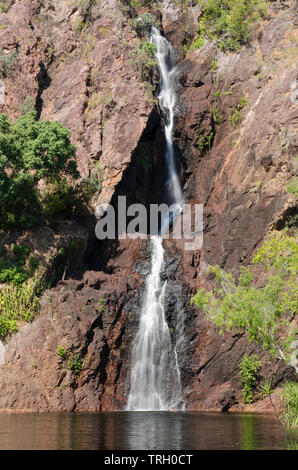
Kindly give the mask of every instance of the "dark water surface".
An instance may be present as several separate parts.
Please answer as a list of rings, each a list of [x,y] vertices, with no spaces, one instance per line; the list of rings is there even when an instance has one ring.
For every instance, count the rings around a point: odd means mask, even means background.
[[[286,431],[276,417],[263,415],[180,412],[173,413],[161,412],[111,412],[107,413],[88,413],[84,414],[70,413],[32,414],[0,414],[0,449],[7,449],[24,450],[28,449],[73,450],[79,449],[98,450],[142,449],[146,450],[171,449],[177,450],[184,449],[194,450],[215,449],[243,449],[247,450],[256,449],[298,449],[298,438],[297,433]]]

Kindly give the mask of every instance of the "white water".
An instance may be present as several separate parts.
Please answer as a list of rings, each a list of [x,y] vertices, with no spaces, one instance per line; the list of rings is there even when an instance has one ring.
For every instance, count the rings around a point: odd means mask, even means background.
[[[164,264],[164,251],[161,237],[151,236],[151,243],[152,254],[150,273],[146,280],[145,294],[141,312],[139,328],[134,343],[132,353],[132,366],[130,390],[127,408],[129,410],[162,410],[175,409],[182,404],[181,393],[180,372],[177,354],[177,345],[172,349],[170,332],[165,318],[164,301],[166,286],[166,282],[162,285],[160,274]],[[173,218],[181,213],[183,202],[182,191],[176,170],[174,149],[172,136],[174,123],[176,102],[175,85],[175,69],[171,44],[161,34],[158,29],[152,28],[150,40],[157,48],[155,56],[159,66],[161,81],[161,87],[159,97],[160,107],[165,118],[166,151],[165,155],[168,177],[166,184],[167,196],[167,203],[172,206]],[[177,327],[182,328],[182,320],[178,318]],[[181,342],[181,331],[177,336]],[[160,232],[163,233],[163,224]]]
[[[179,181],[175,164],[175,158],[173,142],[173,132],[175,113],[176,102],[175,83],[176,68],[173,59],[173,52],[171,44],[162,36],[157,28],[152,28],[150,41],[156,46],[157,50],[155,56],[159,66],[161,81],[161,88],[158,96],[160,107],[165,117],[165,126],[166,148],[165,158],[167,167],[168,177],[166,184],[167,196],[166,202],[170,205],[174,204],[175,208],[174,211],[176,216],[182,212],[183,198],[181,186]]]

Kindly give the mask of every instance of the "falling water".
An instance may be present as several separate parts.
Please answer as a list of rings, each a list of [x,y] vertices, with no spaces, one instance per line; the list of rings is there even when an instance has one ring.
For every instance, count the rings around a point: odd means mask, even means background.
[[[180,372],[177,355],[177,345],[173,348],[171,344],[171,335],[165,318],[164,303],[166,288],[166,282],[162,284],[160,274],[164,264],[164,252],[161,236],[151,236],[151,243],[152,254],[151,261],[151,270],[146,282],[144,299],[141,312],[139,328],[134,342],[132,354],[132,366],[130,392],[127,406],[127,410],[164,410],[181,408],[183,404],[181,396]],[[181,214],[183,202],[182,191],[176,170],[174,149],[172,136],[174,123],[176,101],[175,84],[175,68],[172,48],[169,42],[162,36],[157,28],[152,28],[150,40],[156,47],[155,56],[159,67],[161,80],[160,92],[158,98],[165,121],[166,150],[165,157],[167,169],[166,196],[166,202],[171,205],[172,219]],[[161,223],[161,235],[168,222],[168,218],[166,224]],[[181,317],[177,323],[178,328],[182,326]],[[177,339],[181,341],[181,333]]]
[[[155,55],[159,67],[161,79],[161,89],[158,97],[161,110],[165,118],[165,126],[166,148],[165,157],[168,175],[166,183],[166,203],[170,205],[173,212],[173,218],[182,212],[183,198],[181,186],[179,181],[175,164],[175,158],[173,142],[173,132],[176,103],[177,100],[175,91],[176,77],[176,68],[174,64],[172,46],[160,33],[158,29],[153,27],[150,40],[157,48]]]

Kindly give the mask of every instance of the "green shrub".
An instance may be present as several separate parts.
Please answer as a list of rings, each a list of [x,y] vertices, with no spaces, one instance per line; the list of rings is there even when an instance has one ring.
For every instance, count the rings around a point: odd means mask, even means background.
[[[238,109],[234,109],[234,110],[231,117],[231,123],[234,128],[236,128],[238,126],[240,117],[240,113]]]
[[[199,22],[199,28],[198,35],[194,40],[188,49],[184,51],[186,52],[198,49],[202,47],[204,45],[205,41],[204,36],[205,38],[206,31],[204,19],[201,19]]]
[[[100,175],[92,177],[83,179],[77,186],[76,189],[77,198],[82,201],[86,203],[89,203],[93,196],[101,191],[102,185],[102,179]]]
[[[158,22],[156,18],[154,16],[147,12],[146,12],[134,19],[133,26],[135,29],[138,35],[142,36],[150,34],[151,28],[154,26],[158,27]]]
[[[0,13],[7,13],[10,7],[9,5],[2,1],[0,1]]]
[[[214,59],[211,64],[211,68],[214,73],[218,68],[218,64],[216,59]]]
[[[84,360],[81,358],[79,354],[75,354],[72,352],[67,352],[62,346],[58,346],[57,349],[57,353],[61,358],[63,360],[67,361],[67,367],[69,370],[73,371],[76,376],[80,376],[79,375],[83,368],[83,364],[85,359]]]
[[[28,322],[32,321],[38,312],[39,308],[39,297],[41,285],[39,280],[31,279],[19,285],[6,285],[0,289],[0,336],[6,336],[17,331],[17,321],[24,321]]]
[[[246,105],[247,104],[247,100],[245,96],[242,96],[239,103],[239,109],[243,109]]]
[[[40,262],[39,259],[35,258],[36,257],[31,257],[29,260],[30,275],[32,276],[35,272],[39,266]]]
[[[259,393],[261,397],[266,397],[270,396],[273,392],[274,391],[272,387],[271,381],[264,381],[264,383],[260,385],[259,389]]]
[[[30,252],[30,248],[24,245],[14,245],[12,249],[11,258],[10,260],[6,259],[0,259],[0,282],[7,283],[11,283],[16,286],[21,286],[29,278],[30,274],[24,267],[27,258]]]
[[[0,337],[4,338],[10,334],[15,333],[17,330],[17,324],[16,320],[12,320],[5,317],[0,314]],[[0,300],[1,302],[1,298]]]
[[[245,355],[242,360],[239,367],[240,369],[240,375],[242,384],[242,388],[243,398],[244,403],[250,403],[253,401],[254,389],[256,385],[257,381],[257,374],[261,366],[261,363],[258,356],[254,354],[250,356]]]
[[[247,102],[246,98],[244,95],[240,100],[240,101],[236,108],[234,109],[230,120],[233,127],[235,128],[238,126],[240,117],[240,112],[245,106]]]
[[[155,52],[156,54],[157,49],[156,45],[146,41],[142,44],[142,50],[148,57],[153,58],[155,57]]]
[[[293,176],[288,182],[286,186],[286,190],[292,194],[296,197],[298,197],[298,178],[297,176]]]
[[[223,120],[223,116],[219,114],[219,112],[217,106],[213,108],[213,116],[214,122],[216,125],[220,125],[221,124]]]
[[[20,286],[28,279],[29,275],[25,272],[23,267],[10,265],[7,261],[7,263],[0,262],[0,282],[7,283],[11,283],[16,286]]]
[[[81,360],[79,355],[74,355],[76,354],[71,353],[68,358],[68,366],[69,370],[72,370],[77,377],[83,369],[83,361]]]
[[[199,150],[200,150],[203,152],[210,150],[210,148],[211,148],[214,135],[214,132],[211,131],[208,135],[204,136],[203,134],[200,135],[199,140],[197,145],[198,145]]]
[[[106,305],[106,300],[103,298],[101,298],[99,302],[99,309],[98,309],[100,313],[105,313]]]
[[[76,149],[70,142],[70,131],[59,123],[50,121],[38,122],[35,110],[20,117],[16,123],[11,123],[6,115],[0,113],[0,197],[1,201],[0,212],[0,227],[5,229],[28,228],[37,223],[41,212],[41,193],[38,186],[41,179],[48,184],[62,184],[63,178],[67,175],[77,179],[78,175],[74,158]]]
[[[282,400],[284,409],[281,415],[281,419],[285,426],[290,429],[298,429],[298,382],[287,382],[283,385],[282,394]]]
[[[250,37],[253,25],[255,22],[266,14],[266,2],[262,0],[200,0],[202,3],[202,16],[199,22],[204,24],[204,34],[218,44],[222,50],[235,50],[239,48],[241,44],[245,43]]]
[[[141,47],[140,49],[135,49],[130,52],[130,61],[134,67],[141,81],[151,83],[152,79],[153,71],[157,64],[157,63],[154,57],[154,48],[150,48],[146,45],[145,48]]]
[[[5,78],[11,73],[14,65],[15,64],[18,53],[14,51],[8,54],[5,54],[1,49],[0,51],[0,78],[4,79]]]
[[[57,353],[60,357],[64,359],[65,358],[67,354],[63,347],[59,346],[58,345],[57,352]]]
[[[54,182],[49,184],[41,199],[42,203],[42,211],[44,215],[51,225],[56,222],[59,217],[67,218],[67,217],[72,215],[75,202],[74,197],[75,192],[73,187],[69,184],[65,178],[58,182]]]
[[[249,340],[254,341],[275,356],[286,361],[297,370],[297,365],[292,361],[291,350],[291,344],[295,339],[297,332],[293,319],[298,310],[298,299],[296,282],[298,266],[298,247],[296,238],[288,235],[284,232],[273,232],[270,237],[258,251],[253,261],[253,265],[262,268],[267,275],[267,284],[262,289],[258,288],[253,284],[254,278],[254,273],[251,269],[242,267],[238,283],[237,285],[232,275],[222,270],[219,266],[209,267],[209,272],[215,276],[216,284],[214,292],[206,292],[203,287],[192,299],[191,303],[197,305],[219,329],[220,334],[226,331],[237,331],[246,330]]]
[[[19,265],[23,266],[25,263],[27,258],[31,251],[29,247],[25,245],[14,245],[12,249],[12,250],[14,257],[15,262]]]
[[[87,24],[83,21],[79,19],[81,18],[77,17],[71,22],[73,31],[74,31],[79,34],[79,32],[80,34],[85,27],[86,25]]]
[[[289,215],[286,220],[286,222],[285,229],[289,229],[293,227],[297,227],[298,223],[298,214],[293,214],[295,215]]]

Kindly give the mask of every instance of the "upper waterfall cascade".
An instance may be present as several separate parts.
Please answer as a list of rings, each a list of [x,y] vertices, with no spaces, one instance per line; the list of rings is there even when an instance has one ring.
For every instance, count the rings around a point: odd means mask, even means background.
[[[177,328],[181,330],[176,335],[176,344],[173,348],[171,341],[171,335],[166,321],[164,303],[167,285],[166,281],[163,284],[160,275],[164,265],[164,252],[161,236],[151,236],[151,269],[146,281],[145,291],[138,330],[134,343],[132,353],[132,365],[130,389],[127,407],[128,410],[165,410],[182,408],[180,373],[177,354],[177,344],[181,341],[183,325],[180,314],[177,320]],[[173,140],[173,131],[176,105],[177,99],[175,91],[175,68],[171,44],[163,37],[158,29],[153,27],[151,33],[150,42],[156,46],[155,57],[159,67],[160,75],[160,92],[158,97],[160,106],[164,116],[165,122],[166,151],[165,156],[167,171],[166,194],[166,203],[170,205],[173,218],[181,213],[183,202],[183,195],[176,168]],[[163,220],[161,226],[161,235],[163,232]]]

